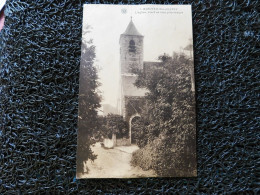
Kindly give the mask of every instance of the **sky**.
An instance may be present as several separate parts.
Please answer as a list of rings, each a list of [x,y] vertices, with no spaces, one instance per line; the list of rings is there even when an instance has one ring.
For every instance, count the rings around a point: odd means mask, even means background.
[[[175,52],[179,52],[181,48],[183,48],[189,44],[192,37],[192,27],[191,6],[187,5],[105,5],[98,4],[94,5],[86,4],[83,11],[83,32],[87,24],[91,26],[90,32],[81,38],[86,39],[93,39],[93,43],[96,47],[96,56],[95,65],[98,69],[98,75],[101,85],[100,89],[102,97],[102,101],[101,104],[109,104],[112,106],[116,107],[119,90],[119,71],[120,61],[119,50],[120,52],[119,42],[120,34],[124,33],[132,17],[132,19],[137,29],[144,37],[144,61],[157,61],[158,56],[165,53],[171,55]]]

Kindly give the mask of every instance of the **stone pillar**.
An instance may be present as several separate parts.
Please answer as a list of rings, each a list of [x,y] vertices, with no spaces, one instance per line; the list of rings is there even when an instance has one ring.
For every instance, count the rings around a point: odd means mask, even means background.
[[[113,147],[117,146],[116,145],[116,134],[112,134]]]

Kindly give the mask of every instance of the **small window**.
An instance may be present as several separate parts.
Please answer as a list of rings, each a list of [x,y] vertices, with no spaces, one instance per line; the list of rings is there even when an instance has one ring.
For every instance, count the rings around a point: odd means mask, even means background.
[[[129,45],[129,52],[136,52],[136,49],[134,40],[130,40]]]

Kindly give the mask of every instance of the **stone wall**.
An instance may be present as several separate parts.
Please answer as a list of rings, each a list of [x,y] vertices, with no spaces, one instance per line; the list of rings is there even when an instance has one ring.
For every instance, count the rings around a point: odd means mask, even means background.
[[[115,147],[116,146],[130,146],[131,144],[131,142],[129,138],[124,138],[118,139],[116,138],[116,134],[114,134],[113,133],[112,138],[113,139],[105,138],[103,142],[105,148],[107,148],[111,149]]]
[[[109,139],[108,138],[104,139],[103,143],[105,148],[111,149],[115,147],[116,146],[130,146],[131,144],[131,143],[129,138],[125,138],[117,139],[114,141],[113,139]]]
[[[130,146],[131,144],[130,139],[128,138],[123,138],[121,139],[116,139],[116,146]]]

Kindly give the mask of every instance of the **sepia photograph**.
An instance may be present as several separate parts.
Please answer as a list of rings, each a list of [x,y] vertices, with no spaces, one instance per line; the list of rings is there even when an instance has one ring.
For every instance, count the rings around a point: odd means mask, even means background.
[[[76,179],[91,178],[131,178],[154,177],[197,177],[196,142],[195,82],[194,77],[193,38],[192,27],[192,11],[190,5],[115,5],[85,4],[83,11],[82,38],[79,89],[79,101],[77,143],[77,166]]]

